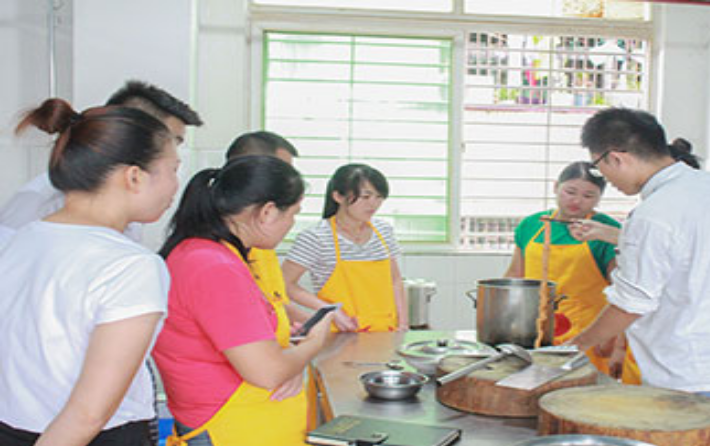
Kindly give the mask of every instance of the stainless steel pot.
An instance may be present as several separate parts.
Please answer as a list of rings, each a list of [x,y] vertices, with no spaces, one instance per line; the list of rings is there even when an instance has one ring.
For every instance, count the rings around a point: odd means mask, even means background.
[[[479,342],[494,345],[508,343],[516,344],[526,348],[532,348],[537,335],[536,323],[539,312],[539,292],[542,282],[538,280],[506,278],[502,279],[490,279],[478,281],[476,293],[472,290],[466,293],[474,302],[476,309],[476,322],[477,338]],[[545,324],[542,345],[551,345],[554,332],[554,309],[556,301],[556,284],[548,281],[549,298],[551,303],[548,308],[548,314]]]
[[[435,295],[437,290],[435,282],[422,279],[404,279],[405,292],[407,296],[408,306],[408,318],[410,328],[419,329],[428,328],[429,324],[429,305],[431,298]]]

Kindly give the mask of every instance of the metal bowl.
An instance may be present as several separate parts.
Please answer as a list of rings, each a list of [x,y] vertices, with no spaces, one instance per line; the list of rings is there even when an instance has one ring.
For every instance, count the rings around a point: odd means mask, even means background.
[[[427,376],[419,373],[396,370],[383,370],[363,374],[359,378],[368,394],[372,397],[387,400],[402,400],[412,397],[418,393],[422,387],[429,379]]]
[[[651,444],[631,439],[615,437],[583,434],[570,434],[568,435],[553,435],[533,438],[515,444],[514,446],[654,446]]]
[[[396,352],[405,359],[408,364],[417,369],[418,372],[428,375],[435,375],[439,361],[446,356],[485,357],[489,356],[497,352],[494,348],[478,342],[463,340],[442,338],[408,343],[400,347]]]

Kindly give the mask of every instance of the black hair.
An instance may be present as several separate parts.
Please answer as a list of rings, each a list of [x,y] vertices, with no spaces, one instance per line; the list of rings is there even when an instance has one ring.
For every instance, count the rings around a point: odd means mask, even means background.
[[[140,110],[124,107],[96,107],[79,114],[64,100],[55,98],[46,100],[37,108],[27,112],[16,128],[16,134],[30,126],[34,126],[50,134],[60,134],[54,144],[49,165],[49,178],[54,187],[64,192],[73,191],[95,191],[102,185],[110,172],[120,165],[134,165],[148,171],[151,162],[160,156],[165,145],[170,138],[169,130],[160,120]]]
[[[376,169],[370,166],[363,164],[348,164],[338,168],[329,181],[326,192],[323,214],[324,219],[329,218],[337,213],[339,205],[333,198],[333,192],[337,192],[348,199],[351,204],[355,202],[360,196],[361,188],[364,182],[369,182],[382,197],[387,198],[389,194],[389,188],[388,183],[384,175]]]
[[[301,175],[289,164],[275,157],[259,156],[245,156],[235,158],[220,169],[206,169],[195,174],[188,184],[168,228],[168,237],[159,252],[165,259],[179,243],[188,238],[202,238],[218,242],[225,241],[235,246],[246,260],[248,251],[240,239],[230,231],[226,221],[226,217],[239,214],[252,205],[261,206],[273,201],[278,209],[284,210],[297,203],[303,196],[305,185]]]
[[[692,144],[684,138],[675,138],[669,146],[669,149],[672,157],[677,161],[681,161],[695,169],[700,169],[700,165],[699,158],[692,154]]]
[[[145,112],[154,116],[161,120],[171,116],[180,119],[185,125],[200,126],[204,123],[197,113],[185,103],[160,88],[142,81],[130,80],[120,89],[113,94],[108,100],[106,105],[119,105],[141,109]]]
[[[609,108],[598,112],[585,123],[582,132],[582,145],[587,148],[593,153],[598,154],[608,150],[612,150],[631,153],[642,159],[655,159],[670,155],[665,132],[654,116],[645,111],[620,108]]]
[[[601,194],[604,192],[606,185],[606,181],[602,176],[594,175],[590,172],[591,163],[584,161],[578,161],[570,164],[563,169],[559,175],[557,181],[559,185],[569,180],[580,179],[589,182],[595,185],[599,188]]]
[[[243,134],[235,139],[227,150],[226,157],[227,161],[237,156],[248,155],[265,155],[274,156],[278,149],[284,149],[294,157],[298,157],[298,153],[295,147],[287,140],[281,136],[275,133],[266,131],[256,131]]]

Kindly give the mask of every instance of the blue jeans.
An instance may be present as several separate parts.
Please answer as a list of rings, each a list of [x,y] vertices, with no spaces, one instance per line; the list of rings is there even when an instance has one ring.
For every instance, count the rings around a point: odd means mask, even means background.
[[[188,446],[214,446],[207,432],[203,432],[198,435],[188,440],[187,441]],[[175,428],[179,436],[185,435],[195,429],[193,429],[175,420]]]

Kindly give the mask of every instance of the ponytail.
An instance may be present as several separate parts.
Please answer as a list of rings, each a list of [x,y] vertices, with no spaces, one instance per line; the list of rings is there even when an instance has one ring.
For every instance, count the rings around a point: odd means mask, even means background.
[[[174,248],[186,238],[199,237],[219,242],[224,240],[235,246],[246,260],[247,251],[243,244],[229,229],[216,205],[213,190],[213,186],[221,170],[212,168],[199,171],[189,182],[183,194],[177,210],[171,220],[168,230],[170,234],[161,248],[159,253],[163,258],[167,258]]]
[[[271,156],[252,156],[248,155],[235,158],[220,169],[206,169],[195,174],[188,184],[169,226],[167,238],[159,253],[165,258],[183,241],[189,238],[201,238],[218,242],[225,241],[235,246],[246,261],[248,251],[243,243],[230,229],[227,223],[227,217],[242,213],[253,205],[259,207],[271,202],[280,210],[284,210],[298,203],[304,194],[305,185],[299,173],[288,163]]]
[[[671,155],[674,160],[683,162],[695,169],[700,169],[699,158],[691,153],[692,151],[692,144],[684,138],[676,138],[668,147]]]

